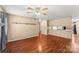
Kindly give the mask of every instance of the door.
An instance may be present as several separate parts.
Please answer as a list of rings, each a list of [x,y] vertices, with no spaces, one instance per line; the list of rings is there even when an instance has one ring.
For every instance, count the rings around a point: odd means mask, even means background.
[[[5,13],[1,12],[0,13],[0,52],[3,52],[6,47],[7,41],[7,18]]]
[[[1,17],[0,19],[0,53],[1,51]]]

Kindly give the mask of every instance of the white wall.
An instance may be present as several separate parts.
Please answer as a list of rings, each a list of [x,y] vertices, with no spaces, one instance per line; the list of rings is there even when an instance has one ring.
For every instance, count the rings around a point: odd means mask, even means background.
[[[8,19],[9,17],[9,22],[8,26],[9,24],[8,35],[9,39],[8,37],[8,42],[12,41],[16,41],[17,40],[29,38],[35,36],[37,36],[39,31],[39,29],[37,21],[36,22],[33,18],[29,17],[26,17],[13,15],[9,15]],[[25,23],[33,23],[37,25],[33,25],[19,24],[15,24],[12,22]]]
[[[72,25],[71,27],[72,22],[72,18],[70,17],[65,17],[67,18],[55,19],[49,21],[49,25],[50,27],[57,26],[65,26],[69,29],[67,30],[53,30],[52,27],[49,31],[49,34],[52,35],[54,35],[66,38],[70,38],[71,40],[72,36]]]
[[[79,34],[79,19],[76,23],[77,30],[77,34]]]
[[[43,34],[47,35],[47,20],[42,20],[40,23],[41,34]]]

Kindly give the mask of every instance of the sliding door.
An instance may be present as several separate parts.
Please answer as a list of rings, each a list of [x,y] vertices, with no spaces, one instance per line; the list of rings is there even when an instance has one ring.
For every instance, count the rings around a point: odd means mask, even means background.
[[[0,16],[0,53],[1,51],[1,14]]]
[[[3,52],[6,47],[7,41],[7,17],[5,13],[4,12],[0,12],[0,52]]]

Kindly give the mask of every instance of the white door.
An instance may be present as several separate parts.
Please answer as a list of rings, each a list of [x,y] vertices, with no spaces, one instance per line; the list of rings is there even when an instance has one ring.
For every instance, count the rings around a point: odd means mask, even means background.
[[[44,20],[40,22],[40,26],[41,34],[43,34],[47,35],[47,20]]]

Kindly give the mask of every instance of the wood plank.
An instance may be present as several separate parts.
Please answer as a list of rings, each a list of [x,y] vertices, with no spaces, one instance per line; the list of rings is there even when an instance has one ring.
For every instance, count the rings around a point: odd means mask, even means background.
[[[7,44],[7,48],[6,48],[5,52],[14,53],[48,53],[46,52],[50,53],[55,52],[53,53],[58,53],[63,52],[61,53],[66,52],[72,52],[70,49],[71,43],[71,39],[68,39],[64,38],[51,35],[41,35],[39,36],[30,38],[22,40],[14,41],[15,42],[10,42]]]

